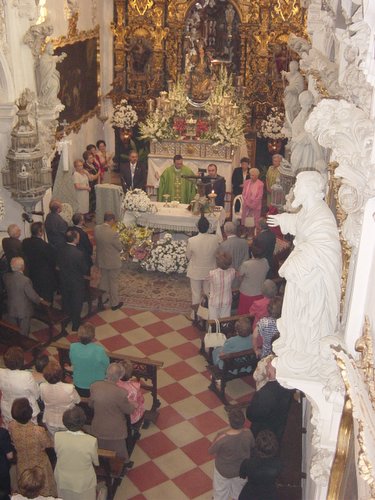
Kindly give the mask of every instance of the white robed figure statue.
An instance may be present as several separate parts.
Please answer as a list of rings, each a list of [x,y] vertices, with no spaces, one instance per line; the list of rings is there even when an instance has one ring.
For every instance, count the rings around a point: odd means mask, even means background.
[[[339,319],[341,266],[341,250],[338,231],[334,215],[323,199],[325,187],[323,178],[318,171],[306,171],[298,174],[294,190],[293,208],[302,207],[298,213],[290,214],[272,215],[267,218],[268,225],[274,227],[279,225],[283,234],[289,233],[295,235],[293,251],[279,270],[279,275],[286,278],[286,285],[281,318],[276,322],[281,336],[273,345],[275,352],[279,358],[277,362],[278,369],[283,367],[297,376],[302,373],[306,376],[315,378],[322,367],[322,351],[321,340],[336,333]]]

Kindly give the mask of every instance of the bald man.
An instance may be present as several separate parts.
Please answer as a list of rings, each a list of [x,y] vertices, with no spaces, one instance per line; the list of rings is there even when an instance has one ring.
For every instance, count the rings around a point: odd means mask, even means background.
[[[30,322],[33,312],[33,303],[38,304],[50,305],[37,294],[33,288],[31,280],[23,274],[24,270],[24,260],[20,257],[14,257],[10,263],[12,272],[5,274],[3,278],[7,294],[8,319],[12,323],[18,326],[22,335],[29,336]]]
[[[12,224],[8,226],[7,230],[9,237],[4,238],[2,241],[2,245],[3,249],[8,265],[8,269],[10,270],[10,263],[13,257],[23,257],[22,244],[20,238],[21,234],[21,230],[17,224]]]
[[[65,234],[68,228],[67,222],[62,218],[60,214],[62,210],[62,203],[58,200],[54,199],[49,203],[50,212],[47,216],[45,222],[45,230],[47,235],[48,241],[52,247],[56,250],[64,246],[66,242],[65,238]]]

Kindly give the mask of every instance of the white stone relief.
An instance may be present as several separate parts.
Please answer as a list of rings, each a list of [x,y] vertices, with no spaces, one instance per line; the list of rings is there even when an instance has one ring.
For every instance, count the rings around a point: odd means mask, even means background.
[[[35,0],[12,0],[12,6],[16,8],[18,13],[19,17],[26,18],[31,21],[35,20],[37,16],[37,8]]]
[[[367,116],[365,112],[354,105],[344,100],[336,100],[326,99],[321,101],[311,114],[305,126],[306,130],[310,132],[322,146],[332,150],[331,160],[339,162],[335,175],[342,178],[342,185],[339,190],[339,199],[343,209],[348,214],[342,228],[343,236],[351,246],[358,247],[364,204],[369,198],[375,195],[375,165],[371,163],[371,152],[373,144],[374,124]]]
[[[23,40],[26,45],[31,49],[33,57],[36,59],[38,59],[41,53],[42,49],[41,49],[47,37],[51,36],[53,32],[53,27],[48,18],[43,23],[32,25],[26,33]]]

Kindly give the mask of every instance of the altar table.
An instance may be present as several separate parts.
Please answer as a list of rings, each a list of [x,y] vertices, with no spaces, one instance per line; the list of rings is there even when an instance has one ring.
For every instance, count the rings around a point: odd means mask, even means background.
[[[127,211],[123,217],[123,221],[125,225],[137,224],[146,227],[159,229],[167,231],[183,232],[197,232],[197,223],[200,217],[192,214],[187,208],[188,204],[180,204],[176,207],[165,207],[163,202],[154,202],[157,212],[133,212]],[[204,214],[210,223],[210,228],[209,232],[215,232],[222,238],[221,227],[225,221],[226,215],[223,207],[217,207],[218,211]]]

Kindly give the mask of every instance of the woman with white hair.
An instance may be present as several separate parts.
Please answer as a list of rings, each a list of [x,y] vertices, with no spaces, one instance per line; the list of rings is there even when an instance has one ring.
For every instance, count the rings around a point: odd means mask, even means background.
[[[259,180],[260,171],[256,168],[250,168],[250,178],[244,182],[243,192],[242,217],[241,221],[242,225],[250,227],[247,223],[246,219],[249,217],[254,217],[254,224],[257,228],[260,217],[262,205],[263,192],[264,186],[263,182]]]
[[[129,457],[126,445],[127,431],[127,420],[126,416],[131,414],[136,407],[136,405],[129,402],[126,391],[116,385],[125,373],[125,369],[123,365],[119,363],[111,363],[108,367],[106,373],[106,380],[93,383],[90,388],[90,395],[89,406],[93,408],[94,412],[94,416],[91,425],[90,433],[98,439],[99,448],[115,451],[117,455],[124,458],[127,463]],[[132,464],[129,461],[129,468]]]

